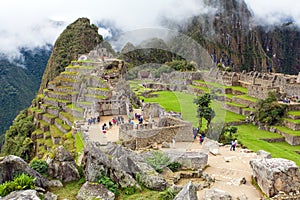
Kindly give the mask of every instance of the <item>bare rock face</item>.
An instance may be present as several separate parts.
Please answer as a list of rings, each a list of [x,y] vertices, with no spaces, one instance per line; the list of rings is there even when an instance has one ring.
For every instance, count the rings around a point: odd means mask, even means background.
[[[1,199],[4,200],[13,200],[11,199],[20,200],[40,200],[40,199],[37,194],[37,191],[33,190],[20,190],[22,191],[17,191],[13,192],[6,196]]]
[[[109,200],[113,200],[115,199],[115,195],[111,191],[107,189],[101,184],[86,182],[80,189],[76,197],[77,200],[87,200],[98,199]]]
[[[46,188],[49,186],[49,181],[42,175],[36,171],[31,168],[30,167],[24,160],[19,157],[11,155],[4,157],[0,162],[0,183],[3,183],[7,181],[11,181],[15,175],[24,173],[29,175],[35,178],[35,185],[39,187]]]
[[[202,199],[205,200],[232,200],[232,196],[228,193],[222,190],[216,189],[208,189],[210,190],[206,190]]]
[[[296,164],[292,161],[280,158],[273,158],[271,159],[255,159],[250,161],[250,165],[252,169],[254,178],[261,189],[268,197],[273,197],[281,191],[287,194],[292,193],[299,193],[300,187],[300,173],[298,168]]]
[[[121,146],[116,144],[110,143],[106,146],[97,146],[95,143],[91,142],[86,145],[84,154],[83,161],[82,161],[86,179],[92,182],[98,181],[97,178],[101,176],[104,170],[110,177],[110,178],[116,182],[122,187],[139,186],[138,182],[142,182],[145,186],[151,189],[160,191],[165,190],[167,183],[165,179],[159,174],[149,165],[147,164],[141,156],[136,153]],[[138,180],[136,182],[135,178]]]
[[[47,162],[49,166],[48,169],[48,173],[52,178],[56,178],[61,180],[64,182],[68,182],[72,181],[77,180],[81,177],[80,176],[77,169],[76,164],[73,157],[72,156],[63,146],[59,146],[55,151],[55,155],[54,159],[48,159]]]
[[[196,188],[190,180],[189,183],[175,196],[174,200],[198,200]]]

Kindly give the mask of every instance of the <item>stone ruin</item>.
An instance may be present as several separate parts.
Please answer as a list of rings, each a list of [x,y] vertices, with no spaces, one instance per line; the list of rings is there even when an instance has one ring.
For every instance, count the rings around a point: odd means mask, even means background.
[[[213,69],[208,73],[204,74],[205,80],[219,83],[228,86],[240,86],[248,88],[248,95],[256,98],[263,99],[267,97],[269,91],[274,91],[278,93],[286,94],[288,96],[300,96],[300,72],[297,77],[296,75],[289,75],[277,73],[261,73],[257,71],[252,71],[247,73],[245,72],[239,73],[233,72],[229,72]]]
[[[157,144],[161,144],[164,142],[171,142],[174,140],[177,142],[190,142],[194,141],[193,137],[192,128],[192,124],[184,121],[180,119],[169,116],[162,116],[156,121],[140,124],[132,125],[134,124],[124,124],[120,125],[119,132],[119,136],[122,141],[123,139],[123,145],[132,149],[137,149],[146,148],[152,145]]]
[[[252,169],[253,173],[253,177],[262,191],[269,197],[272,197],[280,193],[284,193],[290,195],[288,196],[298,195],[298,200],[300,197],[300,173],[298,168],[296,164],[292,161],[280,158],[274,158],[268,159],[264,158],[255,159],[250,161],[250,165]]]
[[[188,122],[182,120],[179,113],[169,113],[167,112],[157,104],[148,104],[143,104],[142,115],[145,123],[141,124],[131,124],[129,123],[120,125],[119,130],[119,136],[122,141],[123,139],[123,145],[131,148],[132,149],[138,149],[148,147],[154,144],[161,144],[164,142],[172,142],[174,138],[176,142],[193,142],[192,124]]]

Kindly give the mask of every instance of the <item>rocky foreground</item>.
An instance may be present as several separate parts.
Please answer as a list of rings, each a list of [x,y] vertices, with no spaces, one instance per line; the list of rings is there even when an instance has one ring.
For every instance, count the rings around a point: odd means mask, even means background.
[[[188,199],[192,200],[201,199],[261,199],[262,195],[250,184],[251,174],[264,194],[271,199],[300,199],[300,175],[298,167],[291,161],[283,159],[273,158],[267,152],[259,151],[257,155],[249,151],[238,148],[236,152],[232,152],[226,147],[219,147],[217,143],[213,141],[207,140],[201,147],[201,152],[194,149],[192,145],[188,152],[180,152],[180,149],[166,148],[162,151],[172,159],[182,163],[182,167],[181,171],[174,173],[166,168],[160,173],[156,172],[152,167],[145,162],[145,159],[151,152],[138,153],[111,142],[106,146],[100,146],[100,144],[92,142],[86,145],[82,162],[86,182],[78,192],[76,199],[92,199],[98,197],[111,200],[115,198],[115,194],[110,191],[100,184],[96,183],[99,177],[104,172],[115,182],[122,188],[135,187],[140,189],[141,185],[153,190],[161,191],[167,188],[173,188],[179,192],[174,199]],[[57,199],[57,196],[47,191],[49,187],[62,187],[63,183],[79,179],[79,174],[73,159],[69,152],[68,152],[61,146],[56,149],[55,157],[47,160],[49,166],[48,173],[51,179],[55,178],[60,180],[49,180],[34,170],[29,167],[29,165],[20,158],[15,156],[8,156],[1,159],[0,164],[0,183],[11,180],[15,174],[25,173],[35,177],[36,190],[29,190],[13,192],[2,199],[40,199],[41,194],[48,200]],[[183,184],[181,179],[190,180]],[[201,179],[201,183],[194,182]]]

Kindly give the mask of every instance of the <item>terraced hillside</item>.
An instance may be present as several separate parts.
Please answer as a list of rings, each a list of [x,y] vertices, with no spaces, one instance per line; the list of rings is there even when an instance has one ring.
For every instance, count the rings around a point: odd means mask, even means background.
[[[43,90],[43,94],[38,95],[36,99],[32,102],[32,106],[28,110],[34,117],[34,122],[38,128],[32,133],[32,139],[34,142],[37,156],[41,158],[47,154],[55,145],[63,145],[73,153],[75,149],[74,133],[76,132],[76,127],[74,126],[74,122],[91,117],[95,117],[95,110],[99,108],[99,102],[102,100],[107,100],[111,98],[112,94],[112,88],[113,80],[108,80],[105,78],[109,72],[112,77],[112,73],[116,73],[116,71],[112,72],[110,67],[108,70],[107,67],[113,65],[113,62],[117,62],[117,67],[120,61],[114,60],[106,62],[78,61],[74,61],[58,76],[48,83],[48,87]]]

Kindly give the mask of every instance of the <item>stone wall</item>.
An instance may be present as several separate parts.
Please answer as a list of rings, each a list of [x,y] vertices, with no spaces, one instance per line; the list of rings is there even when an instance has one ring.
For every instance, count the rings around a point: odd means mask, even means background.
[[[243,114],[243,110],[242,107],[240,107],[228,104],[224,104],[223,107],[224,109],[232,112],[235,113],[239,114]]]
[[[127,108],[126,101],[110,100],[99,101],[100,105],[100,115],[103,116],[120,115],[127,115]]]
[[[245,105],[247,107],[251,108],[255,108],[256,104],[257,103],[249,100],[236,97],[233,97],[232,100],[232,102],[239,104]]]
[[[161,144],[163,142],[172,142],[173,139],[178,142],[193,142],[192,124],[190,123],[184,122],[175,118],[168,117],[169,121],[164,118],[159,122],[158,121],[159,126],[155,128],[153,124],[135,125],[128,124],[120,125],[119,132],[119,136],[124,142],[125,146],[127,144],[131,146],[133,145],[137,149],[146,147],[155,143]],[[132,141],[134,141],[135,145],[132,144]]]
[[[162,108],[158,105],[160,104],[153,103],[149,104],[151,103],[145,103],[143,107],[143,111],[142,112],[144,119],[149,119],[151,115],[151,118],[154,118],[166,115],[166,111]]]
[[[278,158],[273,158],[271,159],[255,159],[250,161],[250,165],[252,169],[253,174],[253,178],[254,178],[261,189],[268,197],[273,197],[281,191],[287,194],[294,193],[300,193],[300,173],[298,168],[296,164],[292,161],[284,159]]]
[[[285,120],[284,121],[284,125],[289,128],[295,131],[300,130],[300,123],[295,123]]]
[[[277,94],[279,91],[279,87],[267,87],[260,85],[249,85],[248,88],[248,95],[252,97],[262,99],[266,99],[268,97],[268,93],[272,91],[276,92]]]
[[[283,136],[285,139],[285,141],[291,145],[295,146],[296,145],[300,145],[300,136],[296,136],[285,133],[278,130],[276,130],[276,132]]]

